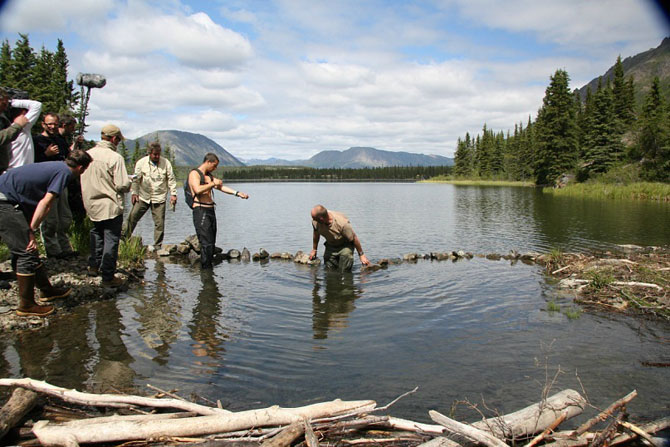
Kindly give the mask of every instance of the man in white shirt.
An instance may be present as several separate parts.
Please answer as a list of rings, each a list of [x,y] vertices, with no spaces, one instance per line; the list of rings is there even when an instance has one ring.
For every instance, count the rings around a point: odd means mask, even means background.
[[[122,233],[124,238],[130,237],[136,226],[147,210],[151,209],[154,226],[154,245],[157,249],[161,246],[164,236],[164,228],[166,205],[166,196],[169,190],[170,196],[170,203],[173,208],[177,201],[176,181],[171,163],[165,158],[161,157],[162,148],[158,142],[153,142],[148,145],[148,155],[137,161],[135,168],[133,181],[131,187],[131,201],[133,206],[125,223]]]
[[[31,129],[37,121],[40,115],[42,107],[42,103],[37,101],[25,99],[12,99],[11,103],[12,111],[9,118],[13,119],[17,115],[23,115],[28,121],[11,145],[11,151],[8,169],[14,168],[28,164],[34,163],[34,143],[31,133]]]

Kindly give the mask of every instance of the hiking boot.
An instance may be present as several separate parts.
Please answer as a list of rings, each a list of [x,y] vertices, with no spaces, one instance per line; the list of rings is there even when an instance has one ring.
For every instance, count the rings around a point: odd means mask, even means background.
[[[34,297],[35,275],[17,275],[17,281],[19,289],[19,296],[20,300],[19,305],[16,311],[17,315],[22,316],[35,316],[44,317],[54,312],[54,306],[45,306],[39,305],[35,302]]]
[[[50,282],[44,265],[42,264],[36,271],[34,276],[35,284],[40,290],[40,299],[44,301],[50,301],[61,298],[67,297],[72,292],[72,288],[64,288],[54,287]]]
[[[125,285],[126,281],[118,277],[114,277],[110,280],[104,280],[102,281],[102,285],[108,287],[119,287]]]
[[[99,274],[99,269],[96,267],[87,266],[87,276],[92,277],[97,277]]]

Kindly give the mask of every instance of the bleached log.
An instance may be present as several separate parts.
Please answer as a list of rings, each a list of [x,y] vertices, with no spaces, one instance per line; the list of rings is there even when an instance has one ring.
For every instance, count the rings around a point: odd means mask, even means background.
[[[391,427],[398,430],[412,431],[420,433],[435,435],[442,435],[445,433],[445,429],[442,425],[438,425],[426,424],[404,419],[393,417],[389,417],[388,422]]]
[[[429,413],[431,419],[441,425],[445,426],[451,432],[464,436],[489,447],[509,447],[504,442],[487,432],[478,429],[472,426],[458,422],[445,416],[434,410],[430,410]]]
[[[461,445],[452,440],[441,436],[439,436],[417,446],[418,447],[461,447]]]
[[[639,282],[631,281],[613,281],[611,284],[615,285],[624,286],[642,287],[649,288],[653,288],[659,291],[663,291],[663,287],[660,286],[656,284],[650,283]]]
[[[74,426],[69,422],[57,424],[46,421],[40,421],[34,425],[33,432],[43,445],[62,445],[73,440],[79,443],[95,443],[123,441],[154,438],[162,436],[199,436],[273,425],[288,425],[294,422],[365,409],[369,411],[375,408],[376,403],[370,400],[360,401],[342,401],[338,399],[333,401],[295,408],[282,408],[275,406],[269,408],[232,413],[171,420],[162,420],[142,422],[123,419],[96,424],[92,418],[87,426]]]
[[[586,400],[576,391],[567,389],[549,397],[545,400],[509,414],[476,422],[471,425],[478,429],[492,434],[500,439],[524,437],[543,431],[553,423],[562,413],[566,413],[566,420],[581,414],[586,406]]]
[[[299,437],[303,435],[305,425],[303,421],[297,420],[285,428],[278,434],[262,443],[260,447],[288,447]]]
[[[317,437],[313,430],[309,421],[305,420],[304,423],[305,442],[308,447],[319,447],[319,442]]]
[[[32,391],[21,388],[17,388],[12,394],[10,398],[0,410],[0,440],[6,435],[8,431],[18,424],[21,419],[32,409],[37,401],[38,395]]]
[[[16,379],[4,378],[0,380],[0,386],[6,386],[19,387],[51,395],[62,399],[67,402],[84,405],[123,408],[134,406],[141,406],[161,408],[171,408],[194,412],[201,415],[222,415],[231,414],[231,411],[201,405],[176,399],[160,399],[129,395],[99,394],[87,393],[55,386],[43,381],[35,380],[28,378]]]

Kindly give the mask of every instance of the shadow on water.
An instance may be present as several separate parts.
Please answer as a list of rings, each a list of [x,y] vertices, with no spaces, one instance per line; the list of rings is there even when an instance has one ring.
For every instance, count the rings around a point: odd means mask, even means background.
[[[343,273],[325,270],[320,278],[319,270],[313,269],[312,274],[314,285],[312,292],[313,314],[313,339],[327,339],[329,330],[346,328],[348,316],[355,308],[355,300],[361,296],[362,290],[354,286],[354,275],[350,272]]]

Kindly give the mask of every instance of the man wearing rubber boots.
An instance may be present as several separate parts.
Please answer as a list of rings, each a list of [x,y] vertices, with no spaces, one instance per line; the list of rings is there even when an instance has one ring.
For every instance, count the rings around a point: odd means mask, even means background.
[[[83,151],[77,150],[69,154],[65,160],[31,164],[12,169],[0,176],[0,237],[7,245],[16,261],[16,272],[19,291],[19,305],[16,312],[19,316],[46,316],[54,312],[53,306],[39,304],[35,301],[34,290],[35,285],[41,290],[41,299],[47,301],[65,297],[70,294],[71,289],[58,288],[51,285],[46,269],[39,256],[34,233],[48,214],[52,206],[58,199],[59,195],[66,193],[66,188],[72,178],[80,176],[87,168],[92,160],[89,154]]]

